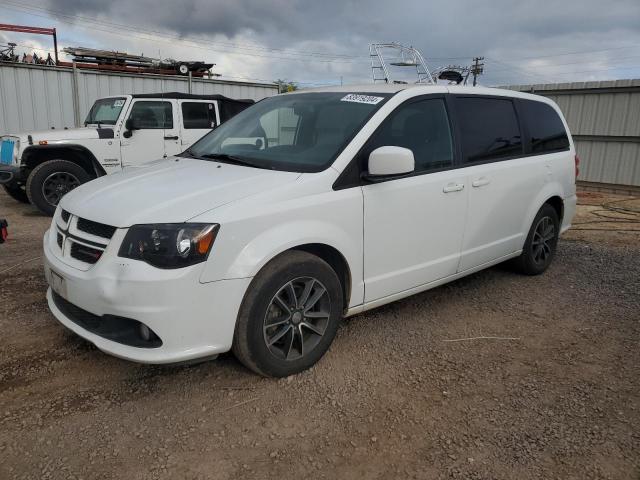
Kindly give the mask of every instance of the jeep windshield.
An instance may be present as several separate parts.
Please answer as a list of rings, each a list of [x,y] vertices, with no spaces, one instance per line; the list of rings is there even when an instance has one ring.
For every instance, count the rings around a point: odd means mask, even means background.
[[[96,101],[93,105],[85,121],[85,126],[89,124],[94,124],[115,125],[116,122],[125,103],[126,99],[124,98],[104,98]]]
[[[299,172],[317,172],[326,169],[334,160],[371,116],[386,102],[390,95],[383,93],[315,92],[273,96],[263,100],[241,112],[205,136],[182,155],[203,159],[238,164],[261,168]]]

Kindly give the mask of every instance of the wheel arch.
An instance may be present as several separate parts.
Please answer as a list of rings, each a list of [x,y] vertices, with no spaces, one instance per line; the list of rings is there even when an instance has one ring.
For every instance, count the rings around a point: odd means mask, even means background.
[[[559,195],[554,195],[546,200],[543,204],[548,204],[552,206],[555,210],[558,216],[559,222],[561,226],[564,214],[564,202]]]
[[[309,253],[323,260],[336,272],[342,287],[345,310],[346,311],[350,302],[352,283],[351,271],[348,262],[342,253],[335,248],[329,245],[321,243],[308,243],[291,248],[282,253],[298,250]]]
[[[561,185],[557,183],[547,183],[543,189],[539,193],[529,208],[527,214],[523,219],[521,230],[524,234],[523,245],[526,238],[527,234],[537,213],[543,205],[547,204],[551,205],[558,214],[559,224],[562,225],[562,221],[564,214],[564,203]]]
[[[51,160],[68,160],[82,167],[93,179],[107,174],[91,151],[84,146],[72,144],[66,144],[64,145],[30,146],[26,148],[22,156],[22,164],[30,171],[42,163]]]

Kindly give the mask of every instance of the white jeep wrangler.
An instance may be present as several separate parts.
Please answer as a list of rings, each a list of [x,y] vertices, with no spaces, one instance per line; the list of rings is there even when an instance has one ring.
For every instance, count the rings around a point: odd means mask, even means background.
[[[41,212],[52,216],[61,197],[74,188],[94,178],[119,171],[124,167],[134,165],[180,153],[212,129],[253,103],[253,100],[237,100],[218,95],[195,95],[174,92],[161,94],[123,95],[98,99],[91,108],[82,128],[30,132],[0,137],[0,182],[8,194],[16,200],[35,205]]]

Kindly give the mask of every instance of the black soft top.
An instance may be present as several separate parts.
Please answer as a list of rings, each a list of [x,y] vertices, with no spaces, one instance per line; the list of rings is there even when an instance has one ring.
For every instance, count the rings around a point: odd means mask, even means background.
[[[201,95],[178,92],[166,92],[162,93],[156,93],[134,94],[131,96],[134,98],[156,98],[179,99],[187,99],[210,100],[215,100],[240,103],[251,104],[255,103],[255,101],[251,99],[233,99],[219,94],[205,95]]]
[[[131,98],[154,98],[177,99],[210,100],[218,100],[219,110],[222,123],[251,105],[255,103],[255,101],[251,99],[232,99],[219,94],[207,95],[201,95],[178,92],[165,92],[163,93],[133,94]]]

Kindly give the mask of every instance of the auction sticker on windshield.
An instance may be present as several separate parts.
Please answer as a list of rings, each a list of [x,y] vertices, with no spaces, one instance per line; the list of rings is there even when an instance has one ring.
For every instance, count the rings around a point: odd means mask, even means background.
[[[350,102],[369,104],[375,105],[384,99],[383,97],[371,96],[367,95],[355,94],[349,94],[341,99],[341,101]]]
[[[115,101],[113,105],[115,107],[122,107],[124,105],[125,101],[126,100],[120,99],[119,99]]]

